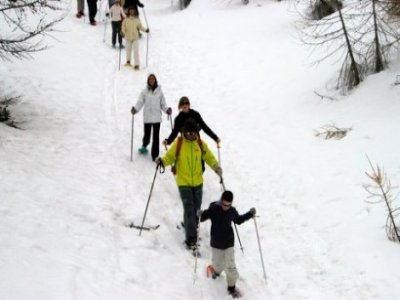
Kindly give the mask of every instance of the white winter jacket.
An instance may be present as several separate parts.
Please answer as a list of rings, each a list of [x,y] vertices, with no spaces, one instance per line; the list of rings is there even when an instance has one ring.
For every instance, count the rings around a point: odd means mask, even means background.
[[[134,106],[136,111],[140,111],[140,110],[144,105],[143,117],[144,123],[161,123],[162,117],[162,111],[166,112],[168,108],[162,91],[160,85],[153,91],[146,87],[141,93],[139,97],[135,106]]]
[[[110,9],[111,21],[115,21],[114,22],[118,21],[122,21],[123,18],[126,18],[126,16],[121,5],[117,4],[113,4]]]

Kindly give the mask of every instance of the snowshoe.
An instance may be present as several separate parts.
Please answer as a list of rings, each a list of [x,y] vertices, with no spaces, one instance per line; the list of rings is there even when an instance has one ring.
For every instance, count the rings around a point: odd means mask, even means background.
[[[127,61],[124,66],[128,67],[132,67],[131,63],[128,61]]]
[[[198,243],[196,246],[196,242],[192,243],[194,242],[189,242],[185,241],[186,249],[190,251],[191,252],[193,256],[198,257],[202,256],[200,254],[199,247]]]
[[[241,298],[242,296],[242,295],[238,289],[234,286],[232,287],[228,287],[228,292],[232,297],[233,298]]]
[[[148,151],[146,147],[142,147],[138,149],[138,151],[139,153],[144,155],[148,153]]]
[[[208,265],[206,269],[208,279],[210,277],[214,279],[218,278],[220,275],[219,273],[215,272],[215,270],[212,265]]]

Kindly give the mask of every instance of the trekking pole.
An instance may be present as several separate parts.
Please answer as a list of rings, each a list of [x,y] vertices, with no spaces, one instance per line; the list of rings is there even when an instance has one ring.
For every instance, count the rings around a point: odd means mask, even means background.
[[[140,236],[143,229],[144,224],[151,197],[154,186],[155,181],[157,174],[158,169],[160,168],[160,173],[163,173],[165,170],[166,169],[162,170],[164,168],[162,164],[162,163],[158,164],[157,164],[154,176],[150,190],[149,196],[147,202],[144,214],[140,228],[139,235]]]
[[[148,52],[149,46],[149,33],[147,33],[146,51],[146,69],[148,66],[148,54],[149,50]],[[149,26],[147,18],[144,7],[142,7],[143,14],[145,19],[146,27],[147,28],[149,29]]]
[[[104,25],[105,23],[104,30],[103,39],[103,43],[105,43],[105,39],[107,26],[108,15],[110,14],[106,13],[105,16],[105,21]]]
[[[122,43],[120,43],[120,45],[119,49],[120,47],[119,52],[119,65],[118,70],[120,70],[121,62],[121,57],[122,47]]]
[[[131,146],[130,161],[132,161],[133,151],[133,145],[134,129],[134,116],[132,113],[132,118],[131,133]]]
[[[234,226],[235,230],[238,240],[240,247],[241,250],[244,255],[244,249],[241,242],[238,230],[236,225],[234,222]],[[222,185],[223,191],[227,191],[226,190],[223,180],[222,176],[220,176],[220,184]]]
[[[220,146],[218,142],[217,144],[218,159],[218,163],[221,168],[222,168],[221,159]],[[224,185],[222,177],[221,176],[220,181],[221,185],[224,192],[226,190],[225,185]]]
[[[238,231],[236,224],[234,224],[234,226],[238,240],[240,247],[240,248],[242,252],[243,255],[244,253],[244,249],[242,245]]]
[[[148,66],[148,56],[149,50],[148,52],[149,46],[149,33],[147,33],[147,37],[146,48],[146,69]]]
[[[146,27],[147,28],[149,28],[149,26],[145,11],[144,7],[142,7],[143,14],[145,19]]]
[[[255,226],[257,239],[258,243],[259,250],[260,256],[261,261],[263,270],[263,274],[265,282],[266,284],[267,282],[267,278],[264,263],[262,251],[260,240],[259,236],[257,223],[256,221],[256,217],[254,216],[253,218]]]
[[[220,148],[220,144],[218,142],[217,145],[218,156],[218,160],[220,167],[222,167],[221,160]]]
[[[195,284],[197,277],[197,266],[199,253],[197,252],[196,251],[195,256],[194,273],[193,284]],[[196,249],[198,244],[199,239],[200,229],[200,217],[198,217],[197,232],[196,245]]]
[[[170,115],[168,115],[168,118],[170,121],[171,130],[173,130],[172,116]]]

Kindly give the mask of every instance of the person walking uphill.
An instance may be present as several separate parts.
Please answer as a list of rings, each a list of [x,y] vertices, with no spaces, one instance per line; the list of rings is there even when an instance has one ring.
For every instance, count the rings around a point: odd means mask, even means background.
[[[94,26],[96,25],[95,16],[96,18],[97,10],[97,0],[87,0],[88,9],[89,13],[89,20],[91,25]]]
[[[138,12],[138,7],[144,8],[143,2],[142,4],[139,0],[125,0],[123,4],[123,8],[126,10],[127,10],[132,7],[136,9]]]
[[[126,41],[126,66],[131,66],[131,61],[132,47],[134,54],[134,69],[139,71],[139,30],[145,32],[149,33],[149,29],[144,28],[139,20],[137,10],[133,8],[129,8],[127,18],[124,19],[122,25],[122,34]]]
[[[185,123],[183,129],[183,135],[175,141],[162,158],[157,158],[154,162],[166,166],[175,164],[176,176],[176,180],[183,206],[183,212],[185,235],[185,242],[188,248],[192,250],[196,250],[197,234],[197,220],[196,211],[201,208],[203,185],[203,180],[202,159],[221,177],[222,175],[222,170],[219,165],[217,160],[204,141],[199,138],[198,131],[198,126],[195,120],[189,118]]]
[[[236,209],[232,206],[233,198],[233,193],[230,191],[224,191],[221,196],[220,201],[217,201],[210,204],[208,209],[204,210],[204,211],[198,209],[197,214],[201,222],[211,219],[211,242],[210,240],[212,255],[212,266],[209,266],[207,271],[211,271],[213,280],[221,274],[222,271],[225,271],[228,288],[228,292],[235,298],[240,297],[240,293],[236,289],[236,282],[239,276],[235,263],[234,248],[234,233],[231,224],[232,222],[239,225],[255,216],[256,212],[255,208],[251,208],[248,212],[242,215],[239,215]]]
[[[180,98],[178,106],[180,112],[177,116],[174,121],[174,126],[171,133],[168,138],[163,141],[163,144],[166,146],[171,144],[182,130],[183,127],[186,120],[190,118],[195,120],[201,129],[203,129],[205,133],[209,136],[218,144],[220,143],[220,139],[218,137],[208,126],[204,121],[201,116],[198,112],[190,108],[190,102],[188,97],[184,96]]]
[[[167,106],[165,98],[160,85],[159,87],[157,79],[154,74],[150,74],[147,79],[147,86],[140,94],[136,104],[132,108],[130,113],[135,114],[144,106],[143,118],[144,122],[144,134],[142,142],[142,146],[139,150],[140,153],[145,154],[148,152],[146,147],[150,142],[151,129],[153,131],[151,154],[153,161],[159,154],[159,137],[160,125],[162,118],[161,112],[164,111],[167,115],[172,115],[172,109]]]
[[[120,4],[120,0],[115,0],[113,5],[111,6],[110,11],[111,18],[112,32],[112,46],[115,47],[117,37],[118,35],[118,38],[119,46],[122,47],[122,37],[121,32],[122,20],[127,17],[126,16]]]
[[[86,14],[84,14],[85,6],[85,0],[77,0],[77,10],[76,17],[79,18],[80,18]]]

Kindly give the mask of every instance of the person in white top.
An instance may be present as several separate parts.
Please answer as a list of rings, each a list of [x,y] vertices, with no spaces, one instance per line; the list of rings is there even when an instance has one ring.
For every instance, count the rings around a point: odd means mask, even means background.
[[[143,112],[144,130],[144,134],[142,142],[142,147],[138,150],[142,154],[147,154],[148,151],[146,147],[149,145],[151,132],[153,129],[152,139],[151,154],[153,161],[159,156],[159,137],[160,125],[162,118],[162,111],[171,116],[172,112],[171,107],[167,107],[165,98],[160,86],[158,84],[156,76],[154,74],[150,74],[147,79],[147,86],[141,93],[136,104],[132,107],[131,112],[133,115],[139,112],[142,107],[144,107]]]
[[[123,19],[127,17],[126,16],[121,5],[121,4],[120,0],[115,0],[113,5],[111,6],[110,11],[112,30],[112,46],[115,47],[117,35],[120,48],[123,48],[122,41],[121,28]]]

